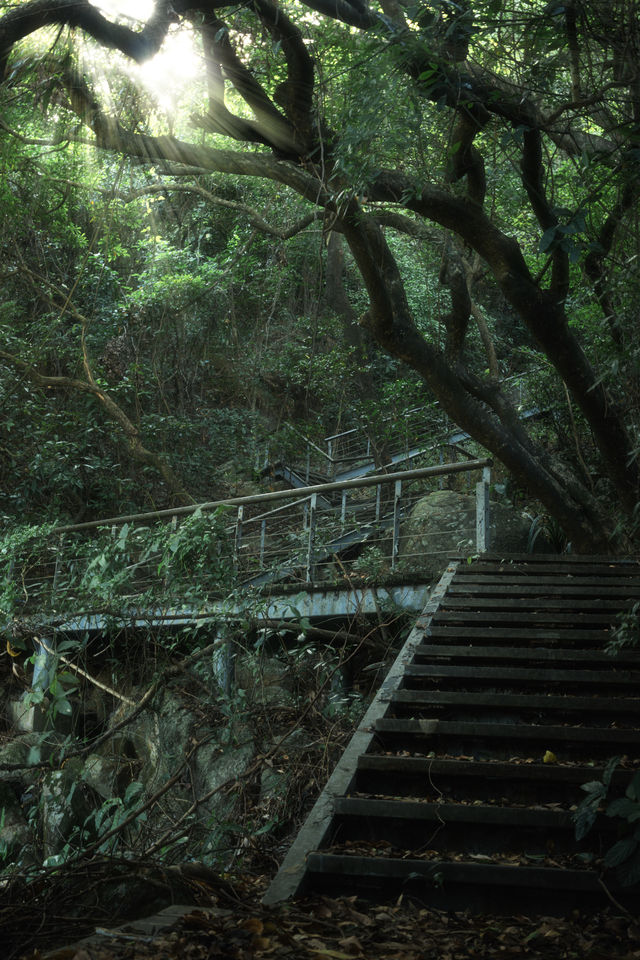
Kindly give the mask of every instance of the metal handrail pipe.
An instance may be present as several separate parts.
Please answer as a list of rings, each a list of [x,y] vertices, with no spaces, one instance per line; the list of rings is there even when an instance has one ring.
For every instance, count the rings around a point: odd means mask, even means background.
[[[319,454],[328,461],[333,462],[331,457],[315,443],[290,424],[286,424],[287,427],[298,436],[305,441],[306,444],[314,449]]]
[[[326,443],[333,440],[342,438],[354,434],[359,433],[361,428],[351,428],[349,430],[334,434],[323,438]]]
[[[288,503],[281,506],[255,516],[246,518],[244,521],[245,526],[251,523],[255,523],[264,519],[272,517],[275,514],[286,510],[293,505]]]
[[[458,463],[437,465],[409,471],[399,471],[391,473],[285,490],[208,502],[156,511],[105,518],[73,525],[60,526],[53,529],[50,536],[95,529],[104,526],[116,526],[139,521],[151,521],[191,515],[197,511],[207,512],[223,506],[241,506],[246,504],[272,502],[281,499],[302,499],[316,493],[323,493],[370,486],[402,480],[406,481],[422,478],[448,475],[492,466],[493,461],[488,458]]]

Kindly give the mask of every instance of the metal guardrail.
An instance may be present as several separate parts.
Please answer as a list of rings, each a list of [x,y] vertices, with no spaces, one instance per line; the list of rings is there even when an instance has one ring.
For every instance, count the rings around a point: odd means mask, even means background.
[[[476,488],[476,531],[465,531],[464,549],[471,553],[484,553],[489,547],[489,503],[490,459],[478,459],[255,495],[148,513],[141,513],[58,527],[44,544],[33,545],[23,565],[15,564],[25,609],[49,610],[80,596],[91,597],[91,575],[99,583],[101,558],[96,549],[96,531],[103,530],[106,534],[99,543],[112,542],[110,574],[115,570],[122,583],[120,598],[123,604],[156,590],[178,602],[187,595],[194,578],[214,598],[230,588],[228,579],[222,584],[218,573],[222,566],[233,571],[234,586],[260,588],[279,583],[309,583],[345,581],[354,578],[384,580],[385,576],[415,575],[424,559],[419,549],[411,548],[411,538],[403,534],[403,524],[410,516],[416,502],[433,490],[434,481],[451,474],[481,472]],[[216,514],[211,523],[212,537],[203,541],[206,555],[192,557],[179,568],[167,560],[166,536],[181,533],[180,522],[198,513],[206,526],[208,512]],[[442,551],[432,547],[432,553],[450,554],[452,545],[443,543]],[[149,548],[150,541],[160,544],[165,537],[165,547]],[[187,545],[190,528],[184,528]],[[235,519],[225,518],[234,509]]]
[[[468,435],[460,431],[436,402],[429,407],[413,407],[385,419],[375,432],[366,424],[328,435],[316,443],[290,424],[285,425],[304,445],[304,465],[300,464],[296,472],[308,482],[312,476],[329,480],[347,479],[347,475],[354,477],[360,474],[365,465],[370,464],[372,470],[393,467],[410,469],[426,456],[433,460],[434,453],[443,464],[446,451],[460,449],[459,444],[469,439]],[[519,410],[536,400],[529,395],[527,387],[531,374],[516,374],[501,381],[502,387]],[[265,466],[270,459],[281,459],[277,450],[271,449],[265,454]]]
[[[340,579],[348,572],[362,572],[363,576],[390,575],[419,566],[420,553],[408,551],[406,538],[402,537],[402,522],[408,519],[416,502],[430,492],[432,481],[443,476],[482,470],[483,477],[476,492],[476,521],[471,552],[484,552],[488,549],[490,460],[471,460],[466,462],[339,481],[296,490],[296,502],[278,508],[280,527],[270,534],[268,528],[275,518],[275,511],[257,516],[246,516],[241,506],[236,526],[236,565],[243,582],[255,585],[287,579],[307,583]],[[443,554],[451,549],[443,544]]]

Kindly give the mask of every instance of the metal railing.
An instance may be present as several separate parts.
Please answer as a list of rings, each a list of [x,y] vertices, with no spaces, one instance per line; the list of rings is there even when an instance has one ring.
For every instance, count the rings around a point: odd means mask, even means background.
[[[441,478],[461,473],[481,475],[476,486],[476,508],[473,526],[456,532],[457,540],[452,546],[450,533],[444,532],[441,547],[431,539],[429,554],[484,553],[489,547],[489,505],[490,459],[478,459],[224,500],[156,512],[126,515],[57,528],[44,543],[31,544],[22,561],[16,557],[15,569],[16,585],[26,609],[50,610],[69,605],[76,597],[85,609],[88,600],[99,597],[101,578],[108,579],[123,604],[143,595],[186,600],[196,580],[200,598],[204,591],[213,598],[238,587],[261,589],[279,584],[343,582],[359,578],[379,581],[418,574],[426,558],[419,531],[411,517],[417,502],[432,492]]]
[[[366,424],[327,436],[317,444],[292,426],[287,424],[288,429],[302,441],[305,450],[304,463],[299,465],[298,471],[309,482],[312,478],[332,480],[355,478],[366,468],[370,470],[395,467],[409,469],[416,458],[437,447],[433,436],[444,436],[446,429],[446,420],[438,409],[414,408],[385,419],[375,432]],[[279,459],[278,451],[271,449],[266,458]],[[439,443],[447,445],[445,438]]]
[[[297,437],[298,449],[304,450],[303,461],[298,464],[297,473],[309,482],[314,479],[336,480],[359,476],[367,466],[372,470],[386,468],[409,469],[419,466],[421,461],[439,459],[442,464],[449,454],[470,438],[454,424],[436,401],[430,405],[410,408],[385,418],[374,429],[367,423],[325,437],[316,443],[290,424],[285,424],[286,428]],[[515,374],[501,381],[502,389],[525,419],[536,402],[529,389],[530,374]],[[277,447],[266,451],[265,465],[271,460],[281,459]]]

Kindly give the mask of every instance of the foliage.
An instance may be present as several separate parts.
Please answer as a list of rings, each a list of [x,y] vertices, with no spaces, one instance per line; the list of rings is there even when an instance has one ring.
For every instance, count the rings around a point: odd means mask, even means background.
[[[35,525],[31,524],[16,526],[3,535],[0,545],[0,616],[4,620],[8,619],[22,608],[28,596],[25,582],[28,575],[37,565],[40,559],[40,548],[41,538],[49,535],[55,524]]]
[[[615,656],[620,650],[631,647],[637,647],[640,641],[640,623],[639,619],[640,603],[635,602],[630,609],[617,615],[617,623],[607,644],[607,651]]]
[[[611,786],[612,777],[620,758],[614,757],[607,762],[601,781],[592,781],[581,786],[587,795],[581,802],[573,814],[576,839],[582,840],[593,827],[599,813],[602,809],[607,817],[615,818],[619,822],[621,837],[605,853],[603,860],[603,868],[612,870],[617,880],[624,886],[630,886],[640,881],[640,772],[635,773],[626,789],[624,797],[607,800]]]
[[[180,601],[202,604],[210,595],[221,597],[230,589],[234,569],[227,515],[223,508],[206,513],[197,510],[175,527],[171,522],[142,527],[126,523],[111,531],[100,530],[87,536],[76,533],[65,538],[53,535],[54,525],[29,525],[13,528],[0,539],[0,556],[3,560],[0,577],[0,615],[5,623],[14,618],[19,622],[24,613],[66,610],[70,605],[95,611],[119,613],[126,598],[134,593],[143,610],[146,603],[156,609]]]

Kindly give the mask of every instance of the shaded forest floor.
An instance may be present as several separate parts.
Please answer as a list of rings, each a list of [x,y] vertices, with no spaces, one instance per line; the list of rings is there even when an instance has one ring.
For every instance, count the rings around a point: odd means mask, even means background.
[[[640,923],[627,916],[616,915],[615,908],[596,915],[561,918],[516,916],[496,917],[436,911],[402,898],[393,904],[379,905],[352,898],[317,897],[267,908],[259,902],[266,885],[263,879],[201,892],[201,906],[174,906],[153,917],[111,929],[101,927],[84,941],[50,950],[32,949],[16,956],[37,960],[207,960],[218,957],[239,960],[266,958],[309,958],[313,960],[368,960],[373,957],[388,960],[458,960],[487,957],[566,958],[597,960],[640,958]],[[70,920],[66,944],[73,943],[75,931],[83,924]]]

